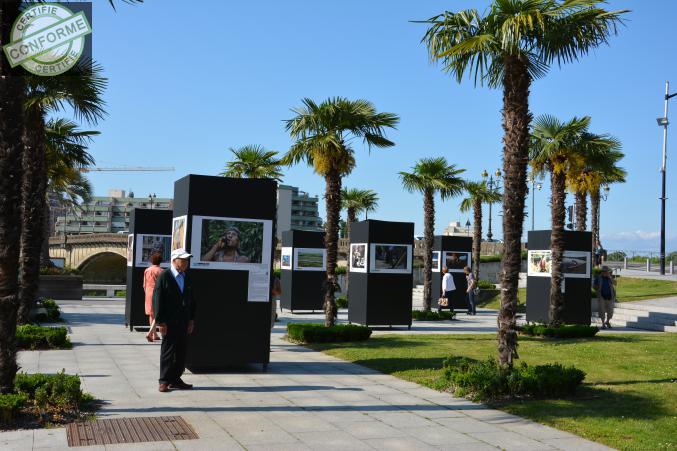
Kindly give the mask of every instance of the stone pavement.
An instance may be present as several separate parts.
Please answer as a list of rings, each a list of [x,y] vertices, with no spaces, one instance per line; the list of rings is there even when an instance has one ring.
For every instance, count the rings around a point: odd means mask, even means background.
[[[84,389],[105,401],[99,417],[181,415],[193,426],[199,436],[199,440],[85,447],[73,449],[178,450],[285,450],[289,449],[356,450],[364,449],[397,450],[457,449],[462,450],[533,450],[558,449],[582,451],[609,449],[579,437],[408,382],[283,341],[284,327],[279,323],[274,330],[270,367],[267,373],[260,372],[258,367],[220,374],[187,374],[184,380],[197,386],[193,391],[157,392],[159,343],[147,344],[143,333],[130,333],[123,325],[123,302],[82,302],[65,305],[62,309],[72,331],[73,350],[21,352],[20,363],[25,372],[54,372],[62,369],[82,376]],[[0,450],[67,449],[65,428],[40,430],[25,430],[0,433]]]

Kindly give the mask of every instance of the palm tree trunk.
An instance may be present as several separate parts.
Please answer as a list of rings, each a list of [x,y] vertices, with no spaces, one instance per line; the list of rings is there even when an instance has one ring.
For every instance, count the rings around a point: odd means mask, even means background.
[[[22,230],[21,234],[19,310],[17,318],[18,324],[24,324],[30,322],[30,313],[34,304],[38,289],[41,251],[44,237],[45,209],[45,204],[47,185],[47,179],[45,155],[45,139],[44,132],[45,126],[42,112],[32,108],[26,115],[25,140],[26,144],[23,159],[22,208]]]
[[[325,196],[327,220],[326,221],[325,242],[327,250],[327,278],[325,282],[325,297],[324,301],[325,317],[325,326],[329,327],[335,325],[336,306],[334,294],[338,286],[336,272],[338,248],[338,227],[341,205],[341,178],[338,172],[333,171],[325,176],[326,186],[326,191]]]
[[[576,231],[587,231],[587,192],[576,192],[575,195],[576,222]]]
[[[432,290],[432,251],[434,243],[434,216],[435,212],[434,199],[434,192],[427,188],[424,193],[424,248],[423,259],[424,263],[423,274],[424,278],[423,301],[423,309],[429,312],[431,308]]]
[[[17,292],[20,228],[20,216],[21,159],[23,148],[22,136],[23,124],[23,101],[25,93],[24,81],[17,70],[12,70],[6,58],[0,56],[0,393],[8,393],[14,391],[14,379],[17,371],[16,352],[16,317],[18,306]],[[9,42],[9,31],[19,12],[20,2],[4,1],[0,3],[0,42],[4,43]]]
[[[477,284],[479,280],[480,257],[481,251],[482,223],[482,202],[478,199],[473,200],[474,224],[473,241],[472,248],[473,274]]]
[[[565,175],[562,173],[551,170],[551,188],[552,192],[551,205],[551,222],[552,226],[551,237],[551,281],[549,315],[550,323],[554,325],[561,325],[564,306],[561,288],[563,278],[562,269],[562,260],[564,249],[565,201]]]
[[[350,243],[350,236],[351,224],[356,221],[356,215],[354,206],[347,209],[347,213],[346,232]],[[349,270],[346,270],[344,277],[344,287],[346,296],[347,296],[349,287]],[[350,246],[348,249],[348,260],[350,257]]]
[[[529,92],[531,80],[525,62],[516,57],[506,57],[504,62],[505,70],[503,81],[503,119],[504,139],[503,162],[504,181],[503,204],[503,226],[504,250],[502,259],[501,296],[501,305],[498,318],[498,351],[499,363],[503,366],[512,366],[514,358],[518,358],[517,349],[517,334],[516,321],[519,274],[521,263],[521,238],[523,230],[524,208],[527,186],[526,182],[529,144],[529,129],[531,118],[529,110]]]
[[[49,202],[46,196],[45,198],[44,207],[45,215],[45,219],[43,223],[43,243],[41,248],[40,267],[50,267],[54,266],[51,261],[49,253],[49,240],[51,229],[50,231],[51,210]]]
[[[591,220],[592,242],[592,248],[595,249],[596,247],[596,243],[599,239],[599,208],[600,200],[599,191],[591,191],[590,195],[591,201]]]

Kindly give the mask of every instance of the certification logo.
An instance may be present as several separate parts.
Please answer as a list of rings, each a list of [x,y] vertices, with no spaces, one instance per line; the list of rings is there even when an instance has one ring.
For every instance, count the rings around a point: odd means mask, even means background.
[[[62,74],[76,65],[84,53],[91,53],[91,44],[88,52],[86,36],[93,32],[85,10],[91,11],[91,4],[78,2],[66,4],[62,3],[36,3],[24,9],[14,23],[10,31],[10,42],[2,47],[11,67],[21,66],[29,72],[41,76],[53,76]]]

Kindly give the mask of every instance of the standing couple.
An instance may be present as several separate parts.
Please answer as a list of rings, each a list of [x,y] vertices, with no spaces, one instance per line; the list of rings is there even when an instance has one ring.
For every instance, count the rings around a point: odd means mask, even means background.
[[[465,293],[468,304],[467,315],[476,315],[476,301],[475,296],[476,281],[469,267],[465,265],[464,270],[467,283],[466,293]],[[445,266],[442,270],[443,275],[442,282],[442,297],[447,299],[449,310],[453,312],[453,293],[456,289],[452,274],[448,270]],[[438,305],[438,313],[441,313],[442,307]]]

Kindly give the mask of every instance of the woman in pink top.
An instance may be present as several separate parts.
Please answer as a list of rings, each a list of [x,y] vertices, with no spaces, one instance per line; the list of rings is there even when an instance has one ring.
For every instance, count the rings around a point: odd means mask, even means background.
[[[154,315],[152,301],[153,293],[156,282],[163,269],[159,266],[162,260],[162,254],[157,252],[150,255],[151,266],[144,271],[144,281],[143,283],[145,295],[145,312],[149,319],[149,325],[152,327],[147,336],[149,341],[153,341],[159,339],[154,326]]]

